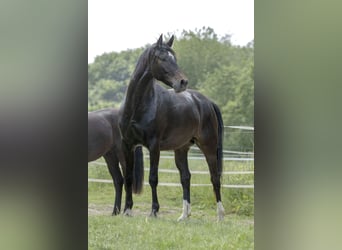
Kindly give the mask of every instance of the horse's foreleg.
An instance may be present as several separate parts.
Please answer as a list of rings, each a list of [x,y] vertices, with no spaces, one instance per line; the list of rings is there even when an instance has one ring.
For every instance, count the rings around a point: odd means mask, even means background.
[[[151,187],[152,191],[152,208],[150,216],[155,217],[157,216],[157,212],[159,211],[159,204],[157,195],[158,175],[158,169],[160,154],[160,150],[159,145],[160,144],[156,143],[155,144],[149,147],[150,155],[150,166],[149,183]]]
[[[182,214],[178,219],[178,221],[183,220],[187,218],[191,215],[190,194],[190,182],[191,176],[188,165],[187,155],[189,148],[185,148],[187,149],[183,149],[175,150],[175,162],[178,169],[180,173],[180,180],[182,185],[183,191],[183,210]]]
[[[134,156],[133,147],[130,147],[124,144],[122,145],[125,161],[125,162],[122,167],[124,175],[124,184],[126,195],[125,205],[124,210],[124,215],[131,216],[132,214],[133,201],[132,197],[132,193],[133,173],[133,163]]]
[[[120,213],[121,207],[122,192],[123,182],[123,177],[120,170],[117,156],[116,155],[114,149],[112,149],[104,155],[105,160],[114,183],[115,193],[115,199],[113,211],[112,215],[116,215]]]

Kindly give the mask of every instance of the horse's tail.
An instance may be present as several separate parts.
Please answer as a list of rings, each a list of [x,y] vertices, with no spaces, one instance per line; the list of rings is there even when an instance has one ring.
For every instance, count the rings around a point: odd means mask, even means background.
[[[134,157],[134,163],[133,186],[133,193],[134,193],[138,194],[142,192],[143,188],[144,180],[144,166],[143,155],[142,146],[138,146],[135,148]]]
[[[220,109],[219,108],[216,104],[212,102],[213,107],[215,111],[218,123],[218,136],[217,155],[217,159],[218,165],[217,163],[219,175],[220,176],[222,175],[223,159],[223,140],[224,128],[223,121]]]

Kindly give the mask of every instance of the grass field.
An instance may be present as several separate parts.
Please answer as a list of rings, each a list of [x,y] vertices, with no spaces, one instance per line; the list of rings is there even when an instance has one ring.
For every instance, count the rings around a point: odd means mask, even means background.
[[[151,192],[150,187],[146,185],[142,194],[134,196],[133,217],[120,216],[111,216],[114,200],[114,189],[112,184],[88,182],[88,233],[89,249],[254,249],[254,189],[234,189],[222,188],[222,199],[226,215],[224,221],[216,222],[216,204],[212,187],[191,187],[191,216],[187,221],[176,222],[182,211],[182,187],[174,187],[158,186],[158,194],[160,209],[157,219],[148,217],[151,207]],[[254,184],[253,175],[223,175],[222,184]],[[89,163],[88,172],[89,178],[111,179],[106,166]],[[225,162],[223,171],[253,170],[253,163]],[[167,173],[159,173],[159,182],[168,182],[179,183],[179,174]],[[190,170],[208,170],[205,161],[189,160]],[[192,174],[191,183],[210,183],[210,175]],[[161,159],[160,164],[160,169],[176,169],[173,160]],[[145,171],[145,181],[148,181],[148,171]],[[145,166],[148,166],[148,161],[145,161]]]

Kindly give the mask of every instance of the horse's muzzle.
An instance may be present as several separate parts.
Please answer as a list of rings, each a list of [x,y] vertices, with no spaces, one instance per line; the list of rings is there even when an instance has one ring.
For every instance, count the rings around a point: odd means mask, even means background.
[[[188,80],[186,79],[181,79],[180,81],[174,84],[173,85],[174,91],[177,93],[181,92],[187,89]]]

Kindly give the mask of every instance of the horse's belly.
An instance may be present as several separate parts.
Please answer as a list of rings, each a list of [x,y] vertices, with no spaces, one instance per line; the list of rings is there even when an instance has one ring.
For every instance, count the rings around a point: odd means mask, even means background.
[[[95,160],[101,157],[102,156],[110,149],[114,142],[113,139],[112,129],[111,126],[106,126],[102,124],[95,124],[96,126],[89,126],[88,129],[88,162],[91,161]]]
[[[173,150],[181,148],[186,145],[190,145],[189,144],[193,138],[192,136],[185,136],[187,135],[179,134],[181,135],[176,135],[162,139],[160,142],[160,149],[161,151],[168,150]]]
[[[170,122],[169,126],[166,128],[161,136],[160,145],[160,150],[173,150],[181,148],[186,145],[190,144],[196,136],[198,131],[198,125],[199,123],[195,117],[189,115],[184,119],[175,119],[172,123]]]

